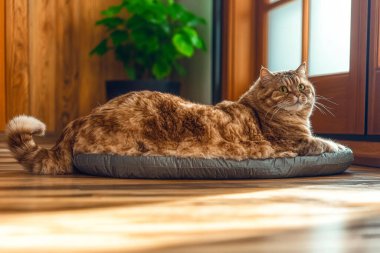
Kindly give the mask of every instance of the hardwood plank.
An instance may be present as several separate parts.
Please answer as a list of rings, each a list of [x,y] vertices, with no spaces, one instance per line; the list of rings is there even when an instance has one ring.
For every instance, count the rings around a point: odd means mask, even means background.
[[[80,52],[79,41],[81,32],[81,23],[78,22],[80,14],[75,2],[83,2],[85,1],[63,0],[58,0],[56,3],[56,13],[60,13],[55,18],[56,23],[57,57],[56,66],[57,70],[56,85],[56,121],[57,131],[62,130],[69,122],[78,117],[78,104],[80,100],[79,91],[79,62]]]
[[[21,114],[29,114],[30,110],[29,105],[29,63],[29,48],[28,25],[28,0],[11,0],[5,1],[6,5],[6,53],[6,103],[7,115],[9,118]]]
[[[56,65],[55,67],[57,53],[56,49],[57,39],[55,31],[56,31],[56,25],[54,21],[56,14],[56,9],[55,5],[56,1],[42,0],[33,0],[29,2],[29,23],[30,43],[30,63],[32,71],[30,71],[30,113],[44,122],[47,126],[47,130],[53,132],[55,131],[56,118],[56,110],[55,106],[56,98],[55,90],[56,80]]]
[[[220,253],[235,252],[377,252],[380,248],[378,237],[380,233],[380,174],[377,169],[352,166],[348,172],[341,175],[323,177],[268,180],[136,180],[101,178],[79,175],[53,177],[31,175],[21,170],[20,166],[6,158],[11,156],[0,137],[0,214],[1,252],[122,252],[216,252]],[[39,139],[46,146],[52,146],[51,140]]]
[[[5,2],[1,2],[0,5],[0,131],[3,131],[5,127],[6,121],[6,106],[5,95],[6,91],[5,86]]]

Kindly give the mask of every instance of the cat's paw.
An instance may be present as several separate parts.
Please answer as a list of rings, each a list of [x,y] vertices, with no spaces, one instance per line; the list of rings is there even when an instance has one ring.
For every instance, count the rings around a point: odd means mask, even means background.
[[[345,149],[346,149],[346,147],[340,144],[334,142],[330,140],[325,140],[326,147],[325,148],[325,152],[328,152],[333,153],[341,151]]]
[[[308,144],[302,153],[302,155],[311,156],[319,155],[323,153],[334,153],[346,149],[343,145],[339,144],[327,139],[317,138],[315,138],[308,141]]]

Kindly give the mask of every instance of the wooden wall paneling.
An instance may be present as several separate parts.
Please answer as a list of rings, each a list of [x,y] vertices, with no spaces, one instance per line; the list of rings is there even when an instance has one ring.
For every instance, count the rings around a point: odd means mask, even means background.
[[[56,1],[42,0],[29,0],[29,17],[30,51],[29,55],[30,59],[30,113],[44,122],[47,126],[47,130],[50,132],[54,132],[56,123],[56,109],[55,104],[56,100],[55,87],[57,83],[56,80],[56,54],[57,56],[56,43],[57,39],[56,34],[56,23],[54,22],[56,17],[62,15],[56,15]]]
[[[28,0],[7,0],[6,3],[6,99],[6,103],[7,117],[9,118],[21,114],[29,114],[29,53],[28,20]]]
[[[102,17],[99,12],[112,5],[118,4],[121,0],[99,0],[95,1],[61,0],[52,1],[46,0],[7,0],[5,4],[6,14],[6,70],[6,83],[0,81],[0,92],[6,90],[5,100],[4,93],[0,94],[0,105],[6,101],[6,106],[0,106],[0,131],[4,128],[5,116],[9,118],[19,114],[30,114],[39,118],[46,123],[49,132],[59,133],[69,121],[88,113],[96,106],[105,102],[105,79],[126,79],[125,75],[121,64],[114,59],[114,55],[111,53],[104,57],[90,57],[89,52],[106,34],[106,30],[95,26],[95,22]]]
[[[0,5],[0,131],[3,131],[5,127],[6,119],[6,106],[5,95],[6,91],[5,86],[5,2],[1,2]]]
[[[61,130],[71,121],[78,117],[78,100],[80,99],[79,90],[79,59],[81,50],[80,46],[81,24],[79,18],[81,16],[77,7],[77,2],[93,2],[90,1],[60,0],[56,0],[56,13],[55,17],[56,27],[56,46],[57,56],[56,66],[57,70],[56,83],[56,103],[55,107],[56,111],[56,120],[57,130]]]
[[[235,0],[226,1],[227,17],[227,51],[226,68],[227,72],[226,81],[223,95],[225,99],[235,100],[246,91],[255,80],[255,59],[254,55],[255,43],[255,35],[256,33],[253,26],[256,8],[257,8],[257,1],[245,0],[233,1]]]
[[[79,56],[80,75],[79,76],[79,90],[80,94],[79,107],[79,112],[81,116],[88,113],[96,106],[105,101],[104,71],[102,62],[104,58],[100,58],[97,56],[90,57],[89,53],[94,46],[101,40],[105,32],[99,27],[95,27],[95,22],[101,17],[100,12],[103,6],[103,1],[77,1],[78,7],[80,10],[81,14],[79,18],[81,24],[81,32],[79,40],[80,47]]]
[[[380,135],[380,67],[379,69],[380,61],[380,49],[379,51],[380,44],[379,40],[380,34],[380,0],[371,0],[370,27],[370,43],[369,64],[368,79],[369,77],[368,85],[369,83],[368,92],[368,118],[367,130],[368,134],[373,135]]]

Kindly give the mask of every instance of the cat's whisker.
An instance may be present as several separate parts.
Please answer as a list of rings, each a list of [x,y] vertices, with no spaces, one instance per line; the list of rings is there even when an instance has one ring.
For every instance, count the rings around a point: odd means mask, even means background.
[[[276,104],[276,108],[273,113],[270,119],[271,122],[272,120],[275,115],[276,114],[282,109],[286,107],[286,104],[281,103],[277,105]]]
[[[274,112],[277,107],[277,105],[274,105],[274,106],[270,108],[266,114],[265,113],[264,119],[266,119],[268,114],[273,110]]]
[[[319,111],[323,114],[326,115],[325,111],[322,110],[318,105],[314,104],[315,108],[319,110],[317,111]]]
[[[331,115],[335,117],[335,115],[331,110],[331,108],[321,103],[316,101],[315,104],[316,105],[321,107],[322,108]]]
[[[316,96],[317,100],[322,100],[330,103],[336,105],[337,105],[339,104],[333,101],[329,98],[328,98],[321,96]]]
[[[328,98],[320,95],[316,95],[316,99],[318,100],[322,100],[326,101],[335,105],[339,105],[337,103],[331,100],[333,98]]]
[[[332,110],[333,108],[326,105],[320,102],[316,102],[320,105],[321,105],[326,108]]]
[[[329,109],[333,109],[329,106],[328,106],[321,102],[317,100],[314,102],[320,104],[318,105],[323,105],[325,107]]]
[[[273,118],[277,112],[280,112],[278,111],[282,108],[280,108],[279,107],[275,109],[269,121],[272,121]]]
[[[318,110],[319,111],[324,115],[327,115],[326,111],[327,113],[327,110],[316,105],[315,106]]]

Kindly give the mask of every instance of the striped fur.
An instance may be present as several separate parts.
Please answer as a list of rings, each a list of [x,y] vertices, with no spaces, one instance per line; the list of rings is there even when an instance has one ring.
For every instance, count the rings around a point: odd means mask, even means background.
[[[14,156],[25,169],[36,174],[72,174],[72,150],[70,141],[75,133],[71,131],[73,123],[70,123],[63,133],[55,146],[49,150],[48,150],[37,145],[33,139],[33,135],[44,136],[46,125],[34,117],[22,115],[14,118],[7,125],[6,131],[8,146]]]

